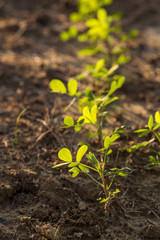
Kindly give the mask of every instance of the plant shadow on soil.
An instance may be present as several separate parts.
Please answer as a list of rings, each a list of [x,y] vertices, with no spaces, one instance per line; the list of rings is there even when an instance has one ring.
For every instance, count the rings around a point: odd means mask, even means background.
[[[49,91],[49,81],[53,78],[58,78],[64,81],[81,71],[80,66],[85,60],[75,56],[79,45],[74,40],[64,44],[59,40],[59,33],[69,25],[68,16],[76,8],[72,0],[46,0],[36,1],[0,0],[0,29],[2,33],[0,37],[0,167],[0,240],[56,239],[69,240],[83,239],[88,240],[137,239],[160,239],[160,170],[155,168],[145,169],[144,167],[148,162],[148,153],[142,150],[135,153],[127,153],[119,154],[118,159],[113,157],[107,168],[115,166],[121,167],[126,166],[134,169],[126,178],[117,177],[115,183],[121,191],[119,195],[112,203],[110,210],[105,216],[103,205],[98,203],[97,199],[101,193],[99,188],[89,179],[81,174],[77,179],[72,179],[65,168],[52,171],[52,166],[58,162],[57,153],[61,147],[68,147],[74,154],[77,150],[77,145],[81,138],[80,134],[76,135],[74,131],[61,129],[62,122],[64,114],[63,109],[70,100],[67,96],[62,98],[57,94],[53,95]],[[132,126],[133,130],[143,126],[146,122],[149,115],[159,109],[160,99],[160,44],[156,40],[160,37],[159,26],[160,14],[159,1],[138,0],[134,1],[121,1],[113,3],[109,11],[116,11],[121,9],[125,12],[124,19],[124,26],[126,30],[136,28],[140,30],[140,34],[137,39],[129,43],[131,49],[132,61],[124,66],[119,70],[126,76],[126,82],[123,88],[118,92],[120,99],[111,109],[113,120],[108,122],[108,129],[125,124]],[[21,118],[18,128],[18,145],[13,148],[10,139],[14,137],[16,118],[25,106],[27,110]],[[129,130],[129,140],[138,141],[137,137]]]

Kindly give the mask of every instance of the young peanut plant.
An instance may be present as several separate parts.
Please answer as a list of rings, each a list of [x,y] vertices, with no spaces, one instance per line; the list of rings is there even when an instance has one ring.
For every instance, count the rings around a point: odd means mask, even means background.
[[[111,201],[120,190],[118,188],[112,191],[111,190],[116,175],[122,176],[126,176],[128,174],[123,171],[130,170],[129,168],[123,168],[121,169],[117,168],[113,168],[109,170],[111,171],[106,172],[106,166],[107,158],[112,151],[113,150],[109,149],[112,144],[119,138],[119,134],[116,134],[111,137],[107,136],[104,142],[104,148],[100,150],[103,154],[103,160],[102,158],[100,162],[95,156],[95,155],[90,152],[87,156],[88,159],[94,166],[87,165],[81,162],[82,158],[86,153],[88,149],[88,146],[84,145],[81,146],[77,152],[76,157],[76,161],[73,161],[72,155],[69,149],[67,148],[62,148],[58,153],[58,158],[64,162],[54,166],[53,168],[62,167],[60,166],[68,165],[69,170],[68,171],[73,174],[72,175],[73,178],[78,176],[80,174],[78,173],[83,173],[87,175],[97,184],[103,189],[104,196],[103,198],[99,198],[100,203],[104,203],[105,212],[109,207],[109,205]],[[91,171],[96,172],[100,179],[100,181],[99,181],[89,172]],[[112,176],[111,180],[109,181],[105,178],[108,176]]]
[[[78,41],[82,42],[86,42],[87,46],[79,51],[79,54],[86,55],[93,55],[99,53],[105,61],[106,66],[110,68],[116,65],[123,64],[130,60],[128,53],[129,52],[126,46],[125,42],[129,39],[133,39],[138,34],[137,30],[131,30],[128,35],[123,33],[122,27],[120,23],[121,14],[117,13],[118,14],[109,15],[104,7],[104,6],[109,5],[114,1],[108,0],[109,1],[92,0],[94,1],[86,0],[78,0],[78,12],[72,13],[70,16],[70,20],[75,23],[76,22],[81,22],[85,24],[85,28],[83,32],[79,32],[75,24],[69,27],[67,31],[62,32],[60,36],[63,41],[67,41],[71,38],[77,38]]]
[[[63,94],[67,94],[73,97],[78,100],[79,108],[81,116],[78,119],[76,123],[74,121],[72,117],[68,116],[64,118],[64,123],[66,128],[73,127],[74,127],[75,131],[79,131],[83,128],[87,129],[89,132],[93,137],[97,137],[97,135],[100,142],[102,146],[103,144],[104,139],[103,132],[103,126],[104,120],[107,114],[105,113],[107,105],[117,100],[119,98],[117,97],[111,97],[112,94],[123,85],[125,79],[124,77],[120,77],[117,81],[115,80],[111,82],[110,88],[108,92],[104,91],[103,94],[99,95],[96,97],[89,87],[84,93],[82,92],[77,92],[77,81],[74,79],[72,79],[68,82],[67,89],[61,80],[53,79],[50,83],[50,87],[52,92],[57,92]],[[68,93],[67,91],[68,88]]]
[[[158,141],[159,146],[160,144],[160,113],[158,110],[155,114],[155,118],[154,119],[152,115],[150,115],[147,126],[145,127],[147,128],[141,129],[140,129],[136,131],[135,132],[139,134],[139,138],[140,137],[147,135],[151,133],[155,136]],[[156,165],[154,166],[160,167],[160,150],[159,152],[155,151],[154,149],[154,152],[156,152],[156,157],[152,156],[149,157],[150,163],[145,167]],[[152,139],[148,141],[148,143],[152,142],[156,139]]]

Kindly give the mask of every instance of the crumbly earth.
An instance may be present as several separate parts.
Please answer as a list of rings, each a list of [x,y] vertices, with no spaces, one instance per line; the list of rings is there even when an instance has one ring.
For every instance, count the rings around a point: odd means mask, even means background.
[[[128,166],[133,169],[127,177],[117,177],[114,184],[113,188],[118,187],[121,192],[112,203],[108,212],[104,213],[103,205],[96,200],[102,192],[88,177],[81,175],[75,179],[71,178],[66,167],[52,171],[52,166],[58,163],[57,153],[61,147],[69,147],[74,154],[77,150],[77,144],[85,138],[84,133],[75,134],[73,130],[62,129],[65,106],[70,103],[71,99],[57,94],[50,94],[49,83],[52,78],[57,78],[64,81],[80,72],[87,62],[87,58],[76,56],[81,44],[74,40],[64,43],[59,39],[59,33],[70,25],[68,17],[76,8],[75,1],[69,0],[20,0],[0,0],[0,148],[0,240],[51,240],[55,239],[62,240],[125,240],[160,239],[160,168],[143,168],[148,162],[149,150],[142,149],[135,153],[120,152],[114,156],[108,164],[107,168]],[[160,5],[159,0],[116,0],[108,11],[114,12],[122,10],[124,12],[123,23],[125,31],[135,28],[139,30],[139,36],[128,44],[131,50],[132,60],[120,69],[121,73],[125,75],[126,81],[122,89],[118,91],[119,102],[113,104],[109,112],[112,116],[105,125],[109,129],[113,129],[117,126],[124,125],[132,126],[130,130],[122,136],[119,145],[120,149],[124,144],[141,141],[132,131],[145,125],[150,114],[160,109]],[[28,109],[23,114],[18,124],[18,144],[13,146],[13,142],[17,117],[24,107]]]

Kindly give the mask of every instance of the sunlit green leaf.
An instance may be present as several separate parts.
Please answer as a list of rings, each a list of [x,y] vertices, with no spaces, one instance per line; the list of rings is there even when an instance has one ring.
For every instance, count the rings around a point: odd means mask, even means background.
[[[98,71],[104,66],[105,60],[103,59],[99,59],[101,60],[98,60],[95,66],[95,70]]]
[[[153,116],[151,115],[148,122],[148,128],[151,130],[153,126]]]
[[[69,36],[74,38],[75,37],[78,35],[78,31],[76,27],[74,26],[70,26],[68,30]]]
[[[86,26],[90,28],[91,27],[99,25],[98,24],[98,23],[97,19],[91,18],[92,19],[88,19],[86,22]]]
[[[88,150],[88,146],[84,145],[82,146],[78,149],[78,151],[76,157],[76,161],[79,162],[80,162],[82,158],[87,151]]]
[[[135,133],[141,133],[137,136],[141,137],[146,135],[150,133],[152,131],[148,129],[138,129],[140,130],[136,130]]]
[[[120,136],[119,134],[114,134],[110,139],[112,143],[117,140]]]
[[[95,166],[98,166],[99,164],[98,160],[97,159],[94,154],[93,155],[90,151],[88,155],[87,156],[87,158],[93,163],[94,163]]]
[[[97,121],[97,105],[94,105],[91,109],[91,118],[93,124],[94,122],[94,125]]]
[[[80,168],[82,172],[87,173],[89,172],[89,169],[84,166],[80,164],[79,167]]]
[[[83,33],[85,34],[79,34],[78,37],[78,41],[82,42],[87,41],[88,37],[87,34]]]
[[[64,163],[58,164],[52,167],[53,168],[57,168],[68,164],[70,162],[68,162]]]
[[[73,162],[69,164],[68,167],[72,168],[78,165],[78,163],[77,162]]]
[[[82,125],[78,124],[77,124],[74,129],[74,130],[78,132],[79,131],[82,129]]]
[[[160,112],[158,110],[155,114],[155,119],[156,123],[160,123]]]
[[[73,96],[76,95],[77,89],[77,80],[75,79],[70,79],[68,83],[68,89],[69,95]]]
[[[97,13],[97,17],[100,22],[105,22],[107,17],[107,13],[105,9],[101,8],[99,9],[98,9]]]
[[[107,155],[110,155],[112,153],[112,149],[110,149],[107,151]]]
[[[74,121],[72,117],[68,116],[64,118],[64,124],[70,127],[74,125]]]
[[[70,38],[70,33],[69,35],[68,31],[63,31],[60,35],[61,40],[64,41],[68,41]]]
[[[74,22],[78,22],[82,20],[82,15],[76,12],[72,12],[74,13],[70,14],[70,21]]]
[[[97,105],[95,105],[91,108],[91,112],[90,112],[88,107],[86,107],[88,106],[84,107],[83,111],[83,115],[85,118],[85,123],[90,123],[95,124],[97,120]]]
[[[63,161],[68,162],[72,162],[72,156],[70,150],[66,148],[62,148],[58,153],[59,160],[60,159]]]
[[[118,175],[121,176],[127,176],[128,174],[123,172],[119,172]]]
[[[52,92],[62,93],[63,94],[67,92],[67,90],[65,86],[62,81],[57,79],[54,79],[50,81],[50,87]]]
[[[108,149],[112,142],[111,141],[110,137],[108,136],[107,136],[104,141],[104,146],[107,150]]]
[[[73,172],[72,176],[73,178],[77,176],[80,172],[79,168],[75,167],[73,167],[73,168],[69,170],[69,172]]]

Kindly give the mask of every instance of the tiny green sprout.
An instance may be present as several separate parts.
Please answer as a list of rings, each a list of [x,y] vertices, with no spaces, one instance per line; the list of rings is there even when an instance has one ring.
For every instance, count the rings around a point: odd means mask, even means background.
[[[17,118],[16,121],[16,125],[14,134],[14,138],[11,138],[11,140],[12,148],[15,149],[15,145],[19,144],[18,143],[18,125],[21,118],[24,113],[26,112],[27,108],[24,108],[20,113]]]

